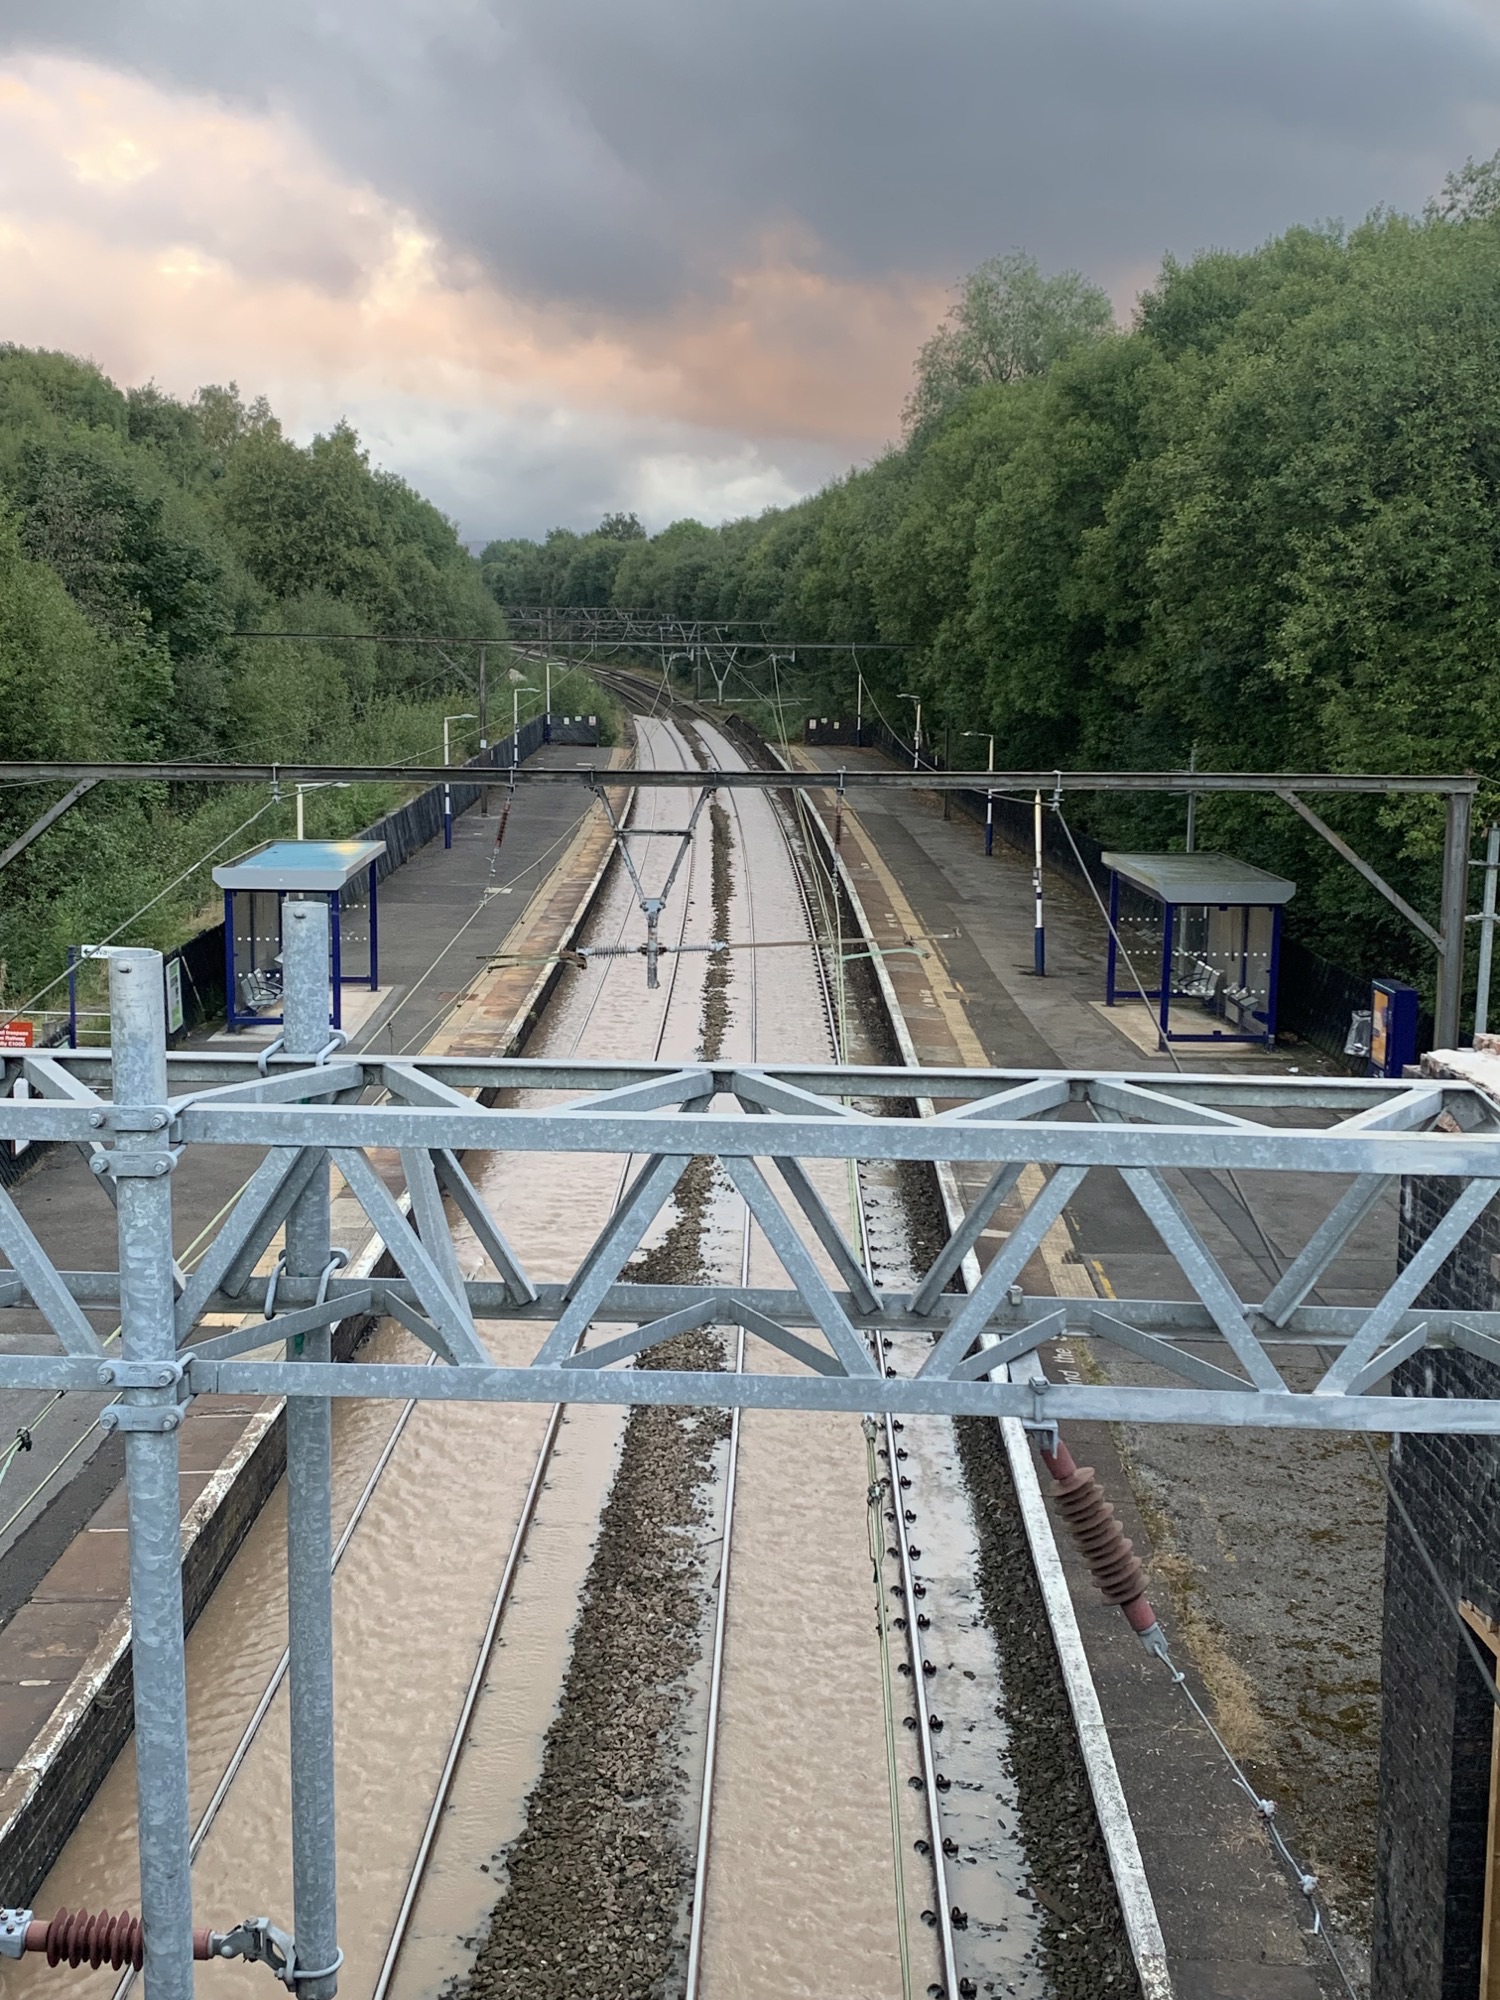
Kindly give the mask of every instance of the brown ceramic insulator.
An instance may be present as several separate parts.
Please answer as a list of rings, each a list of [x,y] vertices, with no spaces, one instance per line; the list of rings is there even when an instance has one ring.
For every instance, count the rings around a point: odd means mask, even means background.
[[[494,847],[497,851],[502,844],[511,807],[511,802],[507,800],[500,814]]]
[[[73,1968],[86,1964],[95,1970],[106,1965],[118,1971],[128,1964],[139,1970],[144,1964],[144,1929],[141,1919],[124,1912],[116,1914],[60,1910],[49,1921],[34,1920],[28,1927],[24,1945],[28,1952],[45,1952],[50,1966],[65,1962]],[[210,1930],[203,1929],[193,1932],[193,1954],[196,1960],[210,1957]]]
[[[1074,1466],[1055,1488],[1057,1504],[1107,1602],[1123,1607],[1145,1594],[1144,1569],[1091,1468]]]

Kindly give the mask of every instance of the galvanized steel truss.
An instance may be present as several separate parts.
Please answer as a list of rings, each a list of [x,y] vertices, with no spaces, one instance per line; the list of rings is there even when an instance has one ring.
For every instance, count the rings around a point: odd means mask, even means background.
[[[102,1420],[125,1433],[140,1862],[148,2000],[193,2000],[192,1903],[177,1431],[190,1398],[205,1391],[285,1395],[294,1956],[285,1976],[303,2000],[332,2000],[337,1980],[330,1398],[339,1396],[1007,1414],[1044,1425],[1074,1417],[1339,1429],[1500,1431],[1500,1400],[1376,1394],[1395,1366],[1431,1345],[1500,1361],[1500,1315],[1419,1309],[1418,1296],[1500,1188],[1500,1123],[1485,1096],[1463,1085],[996,1071],[395,1059],[350,1054],[329,1041],[327,907],[286,905],[284,1046],[278,1053],[166,1055],[161,957],[135,949],[110,955],[112,1050],[5,1055],[0,1138],[79,1145],[117,1208],[118,1269],[93,1273],[57,1269],[11,1196],[0,1190],[0,1308],[35,1308],[57,1336],[58,1353],[0,1355],[0,1386],[118,1391]],[[984,1187],[914,1290],[894,1292],[873,1279],[817,1184],[818,1162],[905,1161],[977,1168]],[[1116,1168],[1187,1283],[1189,1302],[1033,1296],[1021,1287],[1030,1260],[1089,1173]],[[638,1164],[567,1282],[540,1282],[464,1167],[464,1152],[607,1154]],[[788,1279],[777,1288],[640,1283],[629,1263],[694,1158],[710,1156],[747,1204]],[[1175,1177],[1202,1171],[1308,1174],[1329,1189],[1321,1219],[1265,1299],[1242,1298],[1195,1223]],[[1373,1306],[1310,1306],[1308,1297],[1392,1180],[1407,1174],[1451,1180],[1456,1198],[1426,1245]],[[194,1272],[172,1256],[172,1178],[187,1147],[229,1144],[267,1149]],[[790,1373],[622,1368],[680,1331],[736,1323],[798,1364]],[[394,1315],[442,1365],[331,1361],[333,1323],[368,1312]],[[1063,1333],[1104,1341],[1152,1369],[1150,1382],[1048,1382],[1037,1349]],[[334,1167],[383,1240],[395,1275],[346,1276],[329,1240]],[[493,1366],[478,1328],[484,1320],[535,1323],[538,1343],[528,1367]],[[915,1373],[881,1373],[870,1334],[901,1326],[930,1336]],[[1277,1362],[1286,1346],[1333,1353],[1312,1392],[1290,1389]],[[465,1281],[447,1214],[450,1200],[489,1261],[494,1276]],[[968,1291],[949,1290],[981,1236],[1003,1212],[1010,1228]],[[108,1353],[86,1314],[118,1310],[122,1350]],[[572,1094],[543,1109],[492,1100],[515,1092]],[[240,1313],[233,1331],[202,1331],[205,1313]],[[371,1152],[398,1158],[405,1200]],[[943,1107],[929,1116],[898,1116],[918,1095]]]
[[[192,1053],[164,1059],[165,1088],[151,1105],[112,1103],[110,1052],[20,1052],[5,1058],[0,1137],[79,1143],[109,1192],[146,1177],[167,1187],[185,1147],[229,1144],[269,1149],[190,1278],[170,1268],[175,1391],[742,1405],[1335,1429],[1500,1431],[1500,1403],[1389,1394],[1392,1369],[1427,1346],[1500,1361],[1500,1313],[1419,1308],[1421,1292],[1500,1189],[1500,1120],[1486,1096],[1463,1083],[925,1069],[920,1092],[945,1108],[928,1117],[888,1115],[911,1105],[916,1078],[905,1069],[612,1063]],[[989,1176],[958,1229],[909,1292],[868,1278],[851,1235],[819,1194],[809,1167],[817,1161],[952,1163]],[[636,1164],[617,1205],[565,1283],[535,1281],[461,1161],[463,1152],[608,1154]],[[84,1309],[119,1308],[131,1354],[124,1209],[119,1271],[61,1271],[45,1256],[11,1197],[0,1192],[0,1307],[36,1307],[59,1338],[57,1355],[0,1355],[0,1386],[75,1389],[127,1381],[91,1330]],[[1026,1267],[1091,1171],[1116,1170],[1191,1293],[1189,1300],[1059,1297],[1022,1289]],[[786,1273],[782,1287],[639,1283],[629,1268],[692,1159],[707,1155],[743,1198]],[[1264,1298],[1243,1296],[1195,1223],[1180,1174],[1308,1175],[1312,1213],[1304,1243]],[[1350,1307],[1308,1300],[1392,1181],[1412,1174],[1451,1181],[1455,1200],[1433,1235],[1377,1301]],[[395,1275],[354,1280],[321,1255],[303,1273],[255,1271],[297,1205],[325,1190],[334,1167],[387,1247]],[[322,1367],[245,1357],[371,1311],[400,1318],[447,1366],[436,1371],[363,1363]],[[738,1325],[797,1359],[799,1373],[622,1372],[614,1366],[704,1324]],[[1115,1351],[1108,1383],[1045,1381],[1037,1350],[1061,1335],[1105,1341]],[[477,1328],[481,1321],[534,1322],[539,1343],[528,1367],[493,1367]],[[927,1334],[931,1350],[912,1376],[877,1374],[870,1335],[894,1327]],[[1005,1206],[1010,1225],[976,1287],[950,1290],[956,1272]],[[444,1199],[471,1229],[495,1275],[462,1279]],[[1291,1389],[1277,1363],[1289,1347],[1324,1359],[1315,1387]],[[560,1094],[555,1104],[517,1109],[480,1100],[516,1092]],[[368,1157],[377,1148],[399,1156],[405,1201]],[[200,1335],[203,1315],[247,1314],[235,1332]],[[1132,1382],[1123,1358],[1147,1364]]]

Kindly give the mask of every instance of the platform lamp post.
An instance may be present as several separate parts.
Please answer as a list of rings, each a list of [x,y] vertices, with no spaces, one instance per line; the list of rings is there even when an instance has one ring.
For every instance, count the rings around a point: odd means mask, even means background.
[[[1037,789],[1034,800],[1034,859],[1033,882],[1035,914],[1034,919],[1034,974],[1038,977],[1045,977],[1045,940],[1042,863],[1043,849],[1043,805],[1041,792]]]
[[[856,711],[856,747],[863,747],[863,723],[864,681],[862,671],[857,668]]]
[[[549,658],[545,663],[545,686],[543,743],[551,742],[552,726],[551,697],[551,679],[552,663]]]
[[[519,764],[519,748],[518,744],[519,726],[519,696],[522,691],[536,692],[533,684],[523,682],[513,683],[513,727],[511,744],[512,754],[511,764],[513,769]]]
[[[450,726],[453,722],[479,719],[472,712],[460,713],[443,717],[443,763],[446,769],[451,763]],[[451,849],[453,820],[451,796],[451,784],[445,779],[443,789],[443,820],[445,849]]]
[[[315,789],[350,789],[348,781],[330,781],[326,783],[299,783],[296,787],[296,839],[300,842],[305,840],[305,819],[304,802],[305,794]]]
[[[917,694],[903,691],[900,698],[912,701],[915,705],[914,737],[912,769],[916,772],[920,767],[922,706],[922,697]]]
[[[985,856],[993,855],[993,817],[994,791],[992,786],[986,790],[986,811],[984,845]],[[986,732],[966,731],[962,733],[967,738],[985,737],[988,747],[987,771],[992,774],[995,768],[994,757],[995,735]]]

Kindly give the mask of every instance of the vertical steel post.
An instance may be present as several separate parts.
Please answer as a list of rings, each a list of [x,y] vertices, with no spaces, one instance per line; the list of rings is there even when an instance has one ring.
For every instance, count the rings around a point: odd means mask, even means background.
[[[986,856],[992,855],[993,849],[994,818],[994,791],[992,785],[986,792],[986,812],[984,846],[984,852]],[[988,770],[992,776],[994,770],[994,737],[992,733],[988,738]]]
[[[1163,903],[1163,934],[1159,1002],[1159,1046],[1165,1050],[1170,1046],[1170,1007],[1174,983],[1174,935],[1176,906],[1168,901]]]
[[[378,859],[371,862],[368,871],[369,917],[369,941],[370,991],[378,991],[379,984],[378,933],[378,905],[377,898],[378,876]]]
[[[1448,795],[1444,853],[1440,925],[1442,946],[1439,958],[1435,1012],[1435,1043],[1440,1048],[1456,1048],[1459,1043],[1463,986],[1464,937],[1468,898],[1468,873],[1472,804],[1471,794],[1454,792]]]
[[[1488,1008],[1491,982],[1494,926],[1496,910],[1496,880],[1500,865],[1500,823],[1492,822],[1488,831],[1482,904],[1474,1025],[1474,1040],[1488,1031]]]
[[[291,1396],[286,1403],[288,1596],[294,1925],[298,1964],[321,1976],[297,1979],[298,2000],[328,2000],[337,1991],[337,1943],[331,1498],[332,1490],[331,1403],[325,1398]],[[309,900],[288,901],[284,931],[284,1045],[288,1053],[311,1058],[328,1042],[330,974],[330,914],[325,902]],[[330,1187],[326,1161],[288,1215],[284,1240],[288,1276],[319,1278],[330,1261]],[[325,1327],[288,1343],[287,1359],[325,1362],[331,1359],[331,1331]]]
[[[337,1029],[342,1029],[342,899],[339,891],[335,890],[329,893],[329,906],[331,937],[331,976],[332,1026]]]
[[[1045,977],[1045,939],[1042,866],[1043,857],[1042,796],[1038,789],[1034,801],[1034,865],[1033,878],[1034,900],[1034,975],[1040,977]]]
[[[1117,871],[1111,869],[1108,931],[1106,1004],[1112,1008],[1116,1003],[1119,905],[1119,877]]]
[[[1185,851],[1190,853],[1195,852],[1197,795],[1189,792],[1187,800]],[[1196,743],[1190,751],[1189,772],[1196,771]]]
[[[122,1401],[132,1407],[125,1436],[140,1879],[147,2000],[193,2000],[193,1971],[185,1663],[180,1544],[180,1503],[177,1389],[165,1386],[126,1389]],[[160,1363],[170,1385],[176,1354],[170,1153],[167,1149],[167,1087],[163,962],[158,952],[134,949],[114,952],[109,958],[114,1152],[118,1163],[117,1210],[122,1356],[127,1363]]]
[[[453,819],[450,781],[445,777],[442,790],[442,811],[444,848],[449,851],[452,846],[452,831]],[[445,769],[450,765],[450,718],[445,717],[443,724],[443,762]]]
[[[478,678],[478,713],[480,749],[485,765],[489,763],[487,672],[486,646],[481,645],[479,649]],[[481,817],[489,814],[489,789],[481,784],[480,793],[480,803]]]
[[[226,1027],[233,1032],[238,1026],[235,988],[236,966],[235,914],[234,891],[226,889],[223,893],[225,932]]]

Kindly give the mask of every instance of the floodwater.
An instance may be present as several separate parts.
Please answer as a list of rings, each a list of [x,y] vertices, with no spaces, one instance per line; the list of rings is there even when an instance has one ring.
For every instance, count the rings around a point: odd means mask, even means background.
[[[895,1784],[891,1779],[868,1523],[869,1454],[857,1418],[747,1411],[742,1422],[703,1960],[706,2000],[888,2000],[927,1992],[938,1977],[931,1864],[913,1844],[927,1835],[904,1682],[893,1675]],[[342,1991],[368,1996],[378,1975],[548,1423],[545,1408],[457,1404],[414,1408],[334,1582]],[[575,1605],[617,1459],[621,1413],[575,1406],[567,1412],[391,1990],[397,2000],[429,2000],[466,1969],[497,1887],[491,1859],[520,1829],[569,1653]],[[284,1502],[275,1494],[188,1641],[192,1805],[203,1810],[285,1645]],[[254,1911],[290,1925],[286,1690],[281,1690],[194,1867],[196,1919],[221,1928]],[[529,1053],[690,1061],[697,1054],[708,957],[668,959],[660,993],[646,993],[640,958],[604,960],[568,977]],[[492,1155],[469,1163],[488,1201],[537,1278],[564,1277],[616,1198],[623,1163],[607,1156]],[[778,949],[731,956],[726,1057],[828,1062],[833,1054],[811,951]],[[133,1753],[126,1750],[36,1899],[38,1907],[136,1907]],[[732,937],[779,942],[806,934],[794,876],[769,797],[742,792],[727,804],[735,839]],[[344,1525],[400,1413],[399,1405],[339,1403],[335,1409],[335,1529]],[[707,814],[662,927],[700,944],[713,935]],[[742,1207],[726,1190],[705,1233],[705,1255],[737,1282],[744,1249]],[[595,940],[637,942],[644,928],[628,883],[617,871],[594,926]],[[973,1899],[982,1924],[1018,1927],[1005,1956],[1010,1977],[1021,1973],[1025,1913],[992,1885]],[[221,1964],[204,1970],[204,1993],[265,1997],[265,1969]],[[540,1327],[480,1328],[497,1360],[520,1363],[541,1341]],[[642,721],[643,757],[663,764],[690,760],[673,725]],[[942,1657],[982,1690],[985,1639],[967,1628]],[[812,1175],[833,1214],[850,1222],[849,1170],[824,1162]],[[641,793],[638,824],[682,825],[683,793]],[[7,1993],[39,1997],[57,1978],[34,1958],[7,1969]],[[750,1283],[786,1282],[758,1230],[750,1238]],[[648,885],[664,877],[674,846],[663,839],[635,849]],[[375,1356],[413,1358],[417,1345],[390,1323],[375,1335]],[[113,1974],[71,1975],[88,2000],[111,1989]],[[714,763],[742,762],[725,738],[703,730]],[[466,1273],[481,1265],[473,1238],[455,1231]],[[793,1365],[757,1343],[753,1366]],[[946,1505],[961,1516],[949,1466]]]
[[[818,1995],[820,2000],[898,2000],[903,1990],[895,1879],[900,1856],[914,1992],[925,1993],[939,1971],[932,1935],[920,1918],[932,1897],[932,1872],[911,1844],[926,1831],[909,1778],[917,1774],[900,1680],[896,1681],[897,1788],[890,1788],[877,1621],[878,1600],[868,1543],[869,1458],[857,1417],[746,1410],[742,1419],[702,1965],[706,2000],[743,2000]],[[772,1062],[834,1060],[812,954],[780,949],[744,955],[726,1053]],[[805,932],[792,866],[767,795],[732,794],[737,829],[736,936],[780,941]],[[848,1172],[841,1163],[815,1163],[809,1170],[830,1211],[849,1227]],[[752,1235],[749,1281],[754,1287],[788,1282],[759,1231]],[[749,1365],[772,1372],[794,1366],[770,1347],[753,1342]],[[725,738],[705,727],[712,756],[726,768],[743,762]],[[750,1043],[750,980],[758,981]]]
[[[335,1577],[340,1910],[346,1994],[372,1991],[548,1422],[545,1407],[452,1404],[416,1407]],[[615,1410],[574,1408],[562,1430],[537,1522],[546,1565],[548,1618],[496,1651],[504,1685],[516,1698],[502,1724],[488,1707],[484,1727],[505,1746],[486,1802],[496,1827],[513,1826],[539,1765],[540,1746],[564,1663],[570,1621],[555,1610],[571,1604],[588,1561],[599,1501],[611,1471],[622,1418]],[[284,1497],[277,1491],[188,1639],[191,1799],[195,1817],[212,1794],[286,1643]],[[290,1925],[286,1689],[281,1690],[194,1865],[196,1919],[222,1929],[253,1911]],[[514,1156],[487,1161],[479,1183],[538,1278],[564,1277],[576,1258],[579,1237],[603,1221],[619,1180],[618,1160]],[[684,958],[675,993],[645,994],[640,959],[605,960],[571,978],[533,1048],[538,1053],[655,1056],[670,1000],[696,1024],[703,959]],[[137,1907],[133,1745],[120,1757],[37,1896],[37,1909]],[[335,1532],[343,1527],[389,1435],[400,1405],[338,1403],[335,1407]],[[266,1969],[222,1962],[204,1969],[204,1987],[223,1997],[265,1995]],[[596,936],[633,940],[640,926],[627,884],[613,882],[596,925]],[[495,1359],[514,1364],[530,1358],[543,1328],[480,1326]],[[8,1995],[54,1992],[57,1975],[33,1957],[7,1969]],[[417,1343],[387,1322],[376,1334],[371,1358],[419,1358]],[[637,807],[643,823],[678,823],[681,794],[643,794]],[[71,1973],[70,1990],[91,1996],[112,1990],[115,1974]],[[668,842],[641,842],[648,885],[666,871]],[[456,1230],[461,1263],[471,1275],[481,1260],[471,1237]],[[659,739],[648,753],[673,762],[671,742]],[[529,1575],[517,1595],[516,1610],[536,1593]],[[450,1820],[466,1810],[462,1784]]]

